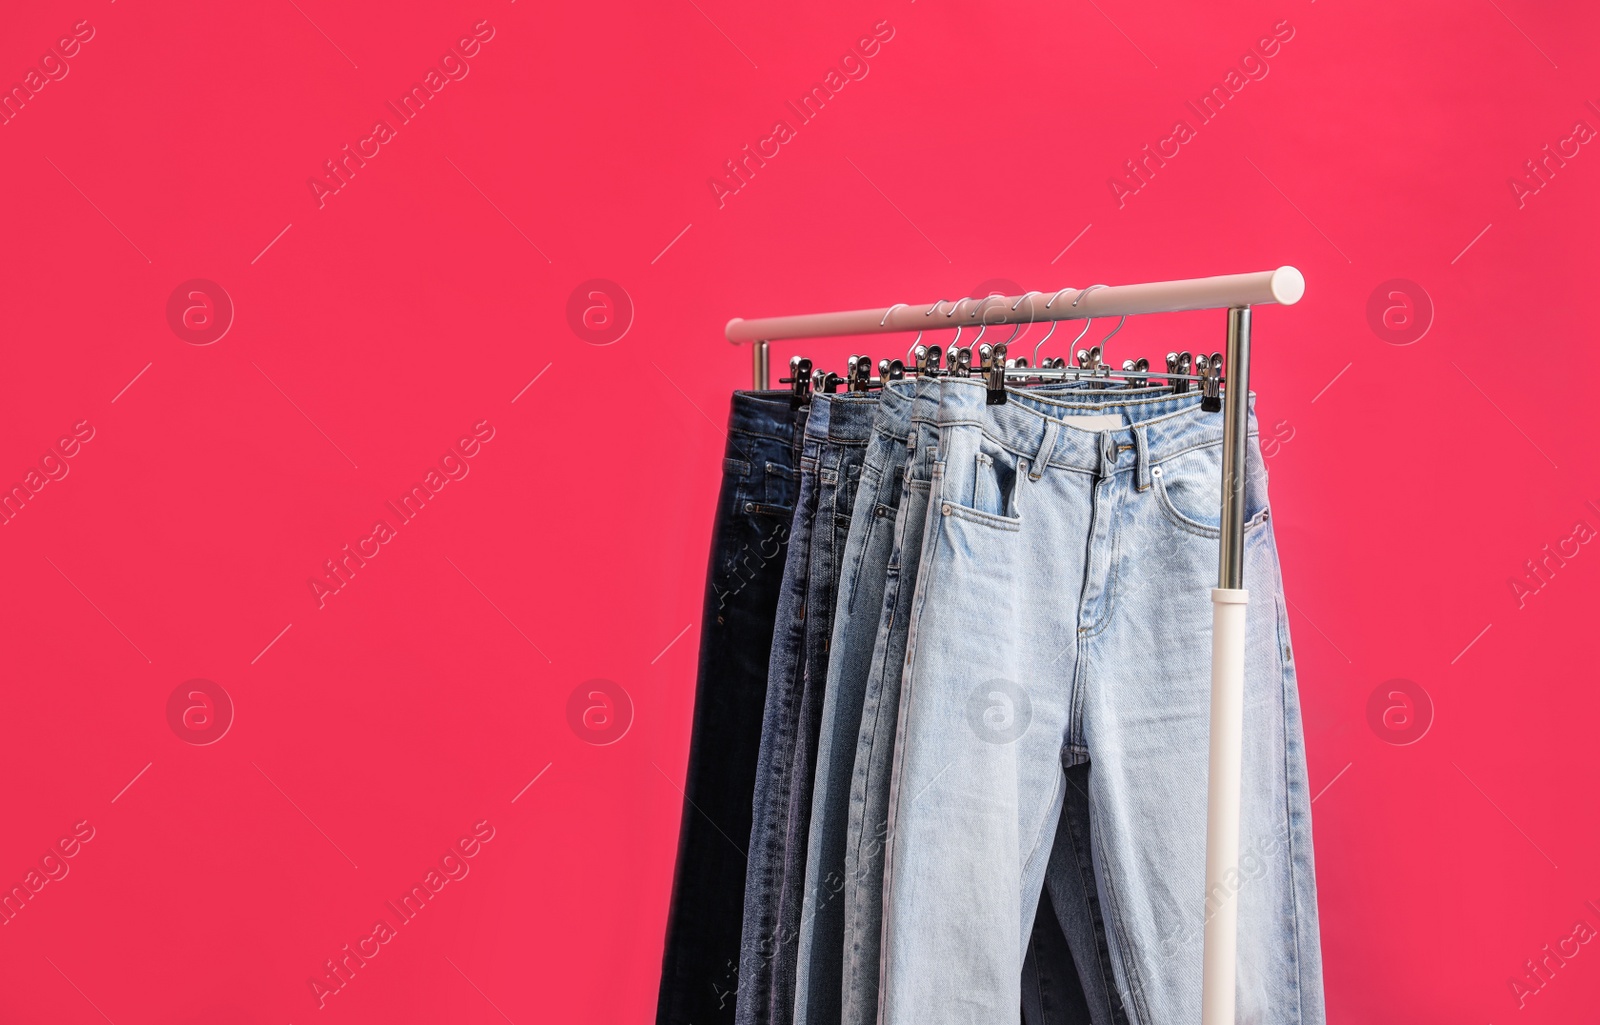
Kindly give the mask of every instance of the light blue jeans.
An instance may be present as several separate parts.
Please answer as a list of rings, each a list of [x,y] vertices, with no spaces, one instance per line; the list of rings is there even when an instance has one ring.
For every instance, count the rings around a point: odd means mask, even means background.
[[[1241,872],[1229,892],[1206,895],[1203,882],[1209,713],[1210,601],[1218,564],[1221,416],[1200,411],[1194,395],[1086,401],[1042,396],[987,407],[982,382],[956,379],[941,382],[940,437],[902,679],[885,863],[880,1020],[886,1025],[991,1024],[1019,1020],[1020,970],[1062,811],[1069,767],[1087,766],[1090,857],[1119,1004],[1136,1025],[1199,1020],[1202,922],[1219,901],[1237,900],[1239,915],[1238,1019],[1280,1025],[1320,1025],[1324,1020],[1308,791],[1294,663],[1253,418],[1246,481],[1245,584],[1251,595],[1246,644]],[[1075,417],[1113,415],[1121,426],[1074,427]]]
[[[933,470],[939,442],[940,379],[923,377],[916,381],[905,461],[903,493],[895,524],[873,654],[865,686],[850,787],[845,856],[842,1025],[872,1025],[878,1018],[883,871],[894,749],[900,706],[900,685],[906,650],[907,628],[916,587]],[[1081,389],[1076,381],[1023,390],[1008,389],[1013,401],[1027,401],[1026,397]]]

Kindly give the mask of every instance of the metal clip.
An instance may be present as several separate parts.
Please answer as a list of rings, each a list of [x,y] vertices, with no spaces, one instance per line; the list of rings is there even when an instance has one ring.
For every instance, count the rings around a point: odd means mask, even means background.
[[[965,378],[970,376],[972,363],[972,353],[970,347],[958,347],[950,352],[950,376]]]
[[[1173,383],[1173,394],[1186,394],[1189,390],[1190,383],[1188,377],[1193,368],[1193,358],[1190,352],[1185,351],[1178,354],[1176,362],[1176,372],[1180,375]]]
[[[872,382],[871,373],[871,357],[866,355],[851,356],[847,364],[847,371],[846,378],[848,391],[854,393],[862,393],[869,390]]]
[[[811,383],[812,369],[813,365],[811,360],[797,356],[792,356],[790,362],[790,376],[780,379],[780,383],[791,384],[791,408],[797,409],[806,404]]]
[[[999,405],[1006,404],[1005,375],[1007,364],[1006,356],[1007,346],[1003,342],[994,346],[992,351],[986,355],[984,370],[986,375],[986,405]]]
[[[1202,396],[1201,409],[1206,412],[1218,412],[1222,411],[1221,386],[1221,353],[1214,353],[1208,358],[1203,355],[1197,359],[1200,374],[1205,378],[1201,383]]]
[[[1110,367],[1103,363],[1101,346],[1097,345],[1092,347],[1087,351],[1086,358],[1083,364],[1088,371],[1092,382],[1094,378],[1103,378],[1109,373]],[[1103,383],[1091,383],[1091,387],[1098,389],[1105,387]]]

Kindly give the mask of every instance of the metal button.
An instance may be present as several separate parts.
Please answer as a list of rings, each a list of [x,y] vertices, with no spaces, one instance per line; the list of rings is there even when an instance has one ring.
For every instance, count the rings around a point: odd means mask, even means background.
[[[951,505],[948,503],[943,503],[941,509],[943,514],[947,515],[951,513]]]

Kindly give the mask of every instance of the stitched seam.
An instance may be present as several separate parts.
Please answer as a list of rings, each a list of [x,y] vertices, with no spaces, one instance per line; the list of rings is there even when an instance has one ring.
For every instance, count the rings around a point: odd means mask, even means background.
[[[1129,981],[1129,987],[1134,1006],[1132,1015],[1137,1022],[1154,1023],[1144,999],[1144,988],[1135,963],[1116,887],[1113,880],[1114,872],[1108,871],[1103,879],[1111,911],[1110,919],[1118,935],[1120,960]],[[1102,850],[1102,862],[1109,866],[1113,863],[1103,852],[1103,837],[1091,837],[1096,841],[1094,845]]]
[[[894,861],[896,811],[902,791],[901,782],[905,758],[905,739],[900,732],[905,720],[898,717],[892,768],[881,899],[882,927],[879,956],[879,980],[886,977],[894,905],[891,899]],[[900,707],[908,707],[914,681],[917,654],[918,628],[925,607],[927,590],[937,561],[942,531],[934,529],[931,541],[932,550],[924,553],[918,573],[918,579],[908,616],[907,643],[901,682]],[[885,1018],[885,999],[880,981],[878,1016],[880,1022]],[[924,548],[928,547],[929,538],[924,535]],[[930,516],[936,511],[930,506]]]
[[[1094,877],[1091,857],[1088,865],[1083,864],[1083,854],[1089,850],[1089,836],[1079,834],[1077,821],[1069,815],[1067,822],[1073,845],[1073,861],[1077,870],[1076,877],[1084,895],[1084,902],[1091,912],[1091,926],[1093,926],[1099,904],[1097,893],[1093,892],[1091,881]],[[1096,928],[1091,952],[1102,983],[1106,990],[1108,1006],[1112,1004],[1116,993],[1115,977],[1110,964],[1103,937]],[[1099,917],[1103,928],[1103,913]],[[1074,785],[1068,776],[1069,785]],[[1085,794],[1086,805],[1089,797]]]
[[[1006,517],[988,513],[951,502],[944,502],[943,505],[947,506],[950,515],[998,529],[1012,532],[1019,531],[1022,525],[1021,518]]]
[[[1287,621],[1282,582],[1281,566],[1276,566],[1278,587],[1274,596],[1279,618],[1275,626],[1280,635],[1278,644],[1280,700],[1283,713],[1284,742],[1283,746],[1285,790],[1285,820],[1288,825],[1287,847],[1289,886],[1293,911],[1292,933],[1295,951],[1295,970],[1292,974],[1295,999],[1296,1022],[1304,1022],[1304,1002],[1301,976],[1305,969],[1304,953],[1301,943],[1301,905],[1298,884],[1299,871],[1295,854],[1295,820],[1292,807],[1290,760],[1288,737],[1289,732],[1287,691],[1289,683],[1286,661],[1284,657],[1285,646],[1281,634]]]

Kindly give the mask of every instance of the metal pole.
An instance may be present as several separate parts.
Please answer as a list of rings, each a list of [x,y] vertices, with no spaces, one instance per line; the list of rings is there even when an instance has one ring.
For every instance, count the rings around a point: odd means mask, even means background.
[[[1243,586],[1244,506],[1247,450],[1250,308],[1229,308],[1225,361],[1226,387],[1223,398],[1223,437],[1219,585],[1213,592],[1211,690],[1201,1007],[1201,1025],[1235,1025],[1240,830],[1244,689],[1244,657],[1248,593]]]
[[[753,388],[758,391],[770,389],[769,355],[769,342],[765,340],[756,340],[752,342],[753,364]]]
[[[731,343],[919,331],[940,326],[944,328],[1029,324],[1051,321],[1207,309],[1223,309],[1272,303],[1293,304],[1303,297],[1305,282],[1298,269],[1286,266],[1270,271],[1174,281],[1033,291],[1020,296],[924,303],[897,303],[890,307],[750,319],[734,318],[725,325],[725,336]]]
[[[1243,586],[1243,533],[1246,477],[1251,308],[1238,307],[1228,310],[1225,362],[1226,382],[1223,415],[1222,503],[1219,576],[1218,586],[1222,588],[1239,588]]]

